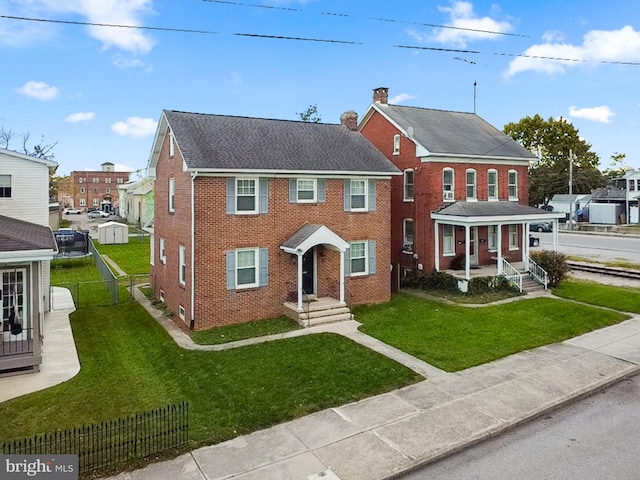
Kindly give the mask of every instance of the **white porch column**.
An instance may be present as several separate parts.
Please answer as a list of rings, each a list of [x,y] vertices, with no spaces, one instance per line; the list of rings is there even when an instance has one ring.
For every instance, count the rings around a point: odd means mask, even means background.
[[[552,239],[553,237],[553,251],[557,252],[558,251],[559,239],[559,223],[558,219],[554,219],[553,228]]]
[[[439,223],[437,220],[434,225],[434,236],[435,236],[434,240],[435,260],[434,264],[435,266],[435,270],[438,271],[440,270],[440,265],[439,261],[440,255],[439,229]]]
[[[528,223],[521,224],[522,228],[522,258],[524,271],[527,272],[529,271],[529,244],[528,227]]]
[[[340,303],[345,303],[345,281],[344,277],[345,273],[344,262],[344,258],[345,256],[343,251],[340,251],[340,293],[339,291],[340,299]]]
[[[496,236],[497,258],[497,272],[499,276],[503,273],[502,266],[502,224],[498,224],[496,228]]]
[[[470,229],[469,225],[465,225],[465,277],[468,281],[470,278]]]
[[[298,250],[297,257],[297,282],[298,298],[298,302],[297,306],[298,310],[302,310],[303,294],[303,288],[302,284],[303,274],[303,254]]]

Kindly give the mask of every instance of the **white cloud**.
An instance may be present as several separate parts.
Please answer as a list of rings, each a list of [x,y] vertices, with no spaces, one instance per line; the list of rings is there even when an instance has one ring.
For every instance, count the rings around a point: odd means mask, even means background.
[[[507,33],[513,31],[513,26],[507,21],[499,21],[487,16],[483,17],[478,17],[473,10],[473,6],[470,2],[460,1],[453,1],[450,7],[439,6],[438,9],[442,12],[449,14],[451,20],[445,25],[456,28],[444,28],[438,29],[436,35],[429,38],[443,44],[465,47],[469,41],[477,40],[496,39],[500,36],[488,32],[494,32]],[[414,30],[413,35],[417,33]]]
[[[569,115],[574,118],[580,118],[599,122],[604,123],[611,123],[611,119],[615,114],[608,106],[604,105],[596,107],[588,108],[578,108],[574,106],[569,107]]]
[[[82,17],[82,21],[93,23],[141,26],[143,16],[152,13],[153,0],[30,0],[24,7],[30,10],[24,14],[37,15],[75,14]],[[86,29],[92,37],[100,41],[105,49],[114,48],[125,50],[134,53],[147,53],[154,47],[154,42],[139,29],[108,27],[90,26]]]
[[[400,93],[387,101],[391,104],[399,104],[403,102],[403,101],[410,100],[415,98],[415,96],[407,93]]]
[[[111,126],[112,131],[121,136],[127,136],[139,138],[142,137],[146,137],[155,134],[157,126],[157,121],[149,118],[143,118],[135,116],[133,117],[129,117],[124,121],[117,122]]]
[[[44,101],[54,100],[58,95],[58,91],[57,87],[51,86],[45,83],[46,82],[29,81],[17,90],[17,92],[28,97],[33,98]]]
[[[84,122],[89,121],[95,118],[95,113],[91,112],[79,112],[70,115],[65,118],[64,122],[75,123]]]
[[[564,73],[567,68],[583,65],[585,61],[592,62],[640,62],[640,32],[636,31],[630,26],[626,26],[620,29],[611,31],[595,30],[589,32],[584,35],[582,45],[574,45],[557,41],[547,41],[547,39],[559,38],[557,34],[550,36],[546,33],[543,38],[547,43],[531,46],[522,54],[525,56],[514,59],[509,65],[507,76],[512,76],[518,73],[530,70],[549,74]]]

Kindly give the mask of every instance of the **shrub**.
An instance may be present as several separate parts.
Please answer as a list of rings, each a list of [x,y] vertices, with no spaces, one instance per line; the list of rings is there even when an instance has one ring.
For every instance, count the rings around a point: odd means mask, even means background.
[[[468,287],[468,294],[475,295],[501,291],[512,292],[516,292],[520,291],[505,277],[501,276],[486,276],[482,277],[475,277],[469,280]]]
[[[539,251],[531,252],[531,258],[543,269],[548,273],[548,281],[550,287],[555,287],[566,275],[570,269],[567,263],[566,258],[562,253],[545,250]]]
[[[438,290],[454,293],[459,293],[458,285],[458,281],[454,276],[442,271],[438,271],[434,269],[428,274],[421,277],[420,285],[423,289]]]

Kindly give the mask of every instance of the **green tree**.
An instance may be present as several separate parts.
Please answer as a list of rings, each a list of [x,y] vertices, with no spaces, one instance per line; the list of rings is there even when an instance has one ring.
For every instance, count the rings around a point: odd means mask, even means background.
[[[632,168],[625,164],[626,154],[623,154],[615,152],[611,157],[611,164],[608,168],[603,171],[603,175],[605,183],[609,183],[616,179],[623,178],[627,170]]]
[[[595,152],[591,151],[591,145],[584,141],[579,135],[579,131],[569,122],[562,118],[557,120],[550,117],[547,121],[537,114],[532,117],[527,116],[518,122],[505,125],[504,132],[536,156],[537,160],[531,163],[529,169],[529,202],[533,205],[547,204],[554,194],[569,194],[569,179],[570,151],[573,156],[572,168],[573,188],[573,193],[590,193],[592,189],[603,186],[603,176],[599,169],[600,158]]]
[[[318,113],[317,109],[317,105],[314,104],[309,106],[304,112],[298,112],[296,113],[303,122],[318,123],[321,121],[321,117]]]

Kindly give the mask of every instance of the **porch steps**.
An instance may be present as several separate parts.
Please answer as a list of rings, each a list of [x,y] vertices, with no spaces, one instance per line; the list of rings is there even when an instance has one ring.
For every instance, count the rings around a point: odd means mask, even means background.
[[[531,276],[526,274],[522,279],[522,287],[524,292],[529,293],[540,291],[544,291],[544,286]]]
[[[320,298],[318,299],[303,303],[303,307],[302,311],[297,311],[297,304],[289,302],[284,304],[285,315],[297,321],[301,326],[305,327],[348,320],[352,320],[352,314],[349,308],[335,299],[331,298]]]

